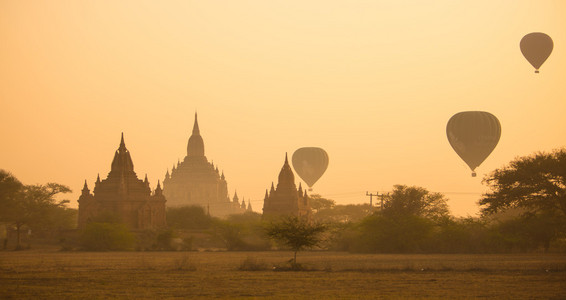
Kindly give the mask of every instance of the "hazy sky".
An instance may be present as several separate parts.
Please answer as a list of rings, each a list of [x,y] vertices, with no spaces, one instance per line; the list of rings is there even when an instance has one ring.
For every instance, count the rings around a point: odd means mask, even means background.
[[[328,1],[12,1],[0,0],[0,166],[27,184],[53,182],[69,185],[75,192],[68,197],[75,208],[85,178],[92,189],[98,172],[105,179],[123,131],[139,178],[147,174],[153,188],[178,159],[184,158],[196,110],[207,157],[225,171],[231,196],[236,188],[240,198],[251,199],[254,210],[261,212],[265,190],[276,180],[286,154],[306,145],[325,148],[331,161],[325,174],[314,187],[315,192],[343,204],[368,202],[365,191],[386,192],[395,184],[415,185],[446,194],[454,215],[474,215],[478,210],[476,203],[485,188],[481,183],[483,176],[518,156],[564,147],[566,134],[566,1]],[[472,179],[470,170],[451,148],[446,137],[446,123],[453,114],[468,110],[488,111],[497,116],[502,126],[501,141],[489,158],[477,169],[478,177]],[[529,32],[544,32],[554,39],[554,51],[537,74],[518,49],[521,38]]]

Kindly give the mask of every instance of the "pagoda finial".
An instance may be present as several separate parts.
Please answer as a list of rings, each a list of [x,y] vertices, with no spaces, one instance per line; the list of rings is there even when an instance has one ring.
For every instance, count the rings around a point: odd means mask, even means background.
[[[85,181],[82,191],[82,194],[85,195],[86,195],[90,194],[90,190],[88,188],[86,178]]]
[[[158,195],[162,195],[162,190],[159,179],[157,185],[157,186],[155,190],[155,195],[160,196]]]
[[[286,151],[285,158],[285,164],[288,164],[288,156]]]
[[[100,181],[100,177],[98,173],[97,176],[96,184],[100,183],[101,179]]]
[[[193,134],[195,134],[199,135],[200,133],[200,132],[198,124],[197,113],[195,110],[195,119],[193,129]]]
[[[120,148],[125,148],[124,135],[122,131],[121,136]]]

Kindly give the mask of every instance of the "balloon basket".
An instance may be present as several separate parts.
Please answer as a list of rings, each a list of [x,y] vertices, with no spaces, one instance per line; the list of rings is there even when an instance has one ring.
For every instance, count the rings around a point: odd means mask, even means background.
[[[476,172],[472,172],[471,176],[474,177],[478,176],[477,175]]]
[[[311,192],[314,190],[311,188],[309,188],[308,191]]]
[[[535,70],[535,73],[539,73],[539,70]]]

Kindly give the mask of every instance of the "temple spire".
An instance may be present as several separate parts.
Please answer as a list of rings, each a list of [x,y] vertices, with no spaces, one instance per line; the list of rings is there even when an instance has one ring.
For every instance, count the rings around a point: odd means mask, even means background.
[[[200,131],[199,129],[197,116],[197,112],[195,112],[195,118],[192,134],[195,135],[200,135]]]
[[[294,175],[288,162],[288,159],[287,152],[285,156],[285,161],[283,166],[279,174],[279,179],[277,187],[278,189],[281,187],[292,189],[296,189],[294,181]]]
[[[239,199],[237,195],[237,191],[235,191],[233,199],[233,202],[238,203],[239,203]]]
[[[134,169],[132,160],[130,154],[125,145],[123,132],[122,131],[120,145],[118,149],[115,153],[115,155],[111,165],[111,171],[109,175],[114,174],[120,174],[125,172],[132,173]]]
[[[196,111],[195,113],[195,120],[193,128],[192,134],[189,139],[187,147],[187,156],[196,157],[204,157],[204,143],[202,138],[200,134],[200,132]]]
[[[122,131],[121,136],[121,140],[120,144],[119,149],[126,149],[124,139],[124,135]]]
[[[157,186],[155,190],[155,195],[162,195],[163,190],[162,190],[159,179],[157,185]]]

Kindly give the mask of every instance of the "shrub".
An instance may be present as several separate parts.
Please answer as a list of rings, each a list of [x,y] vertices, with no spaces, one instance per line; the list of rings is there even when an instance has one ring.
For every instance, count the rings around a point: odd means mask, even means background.
[[[238,270],[245,271],[257,271],[268,270],[269,268],[268,264],[262,261],[261,261],[254,257],[249,256],[243,261],[242,262],[239,267]]]
[[[80,239],[82,248],[85,250],[101,251],[120,250],[132,250],[135,244],[135,237],[127,228],[124,224],[116,223],[97,223],[93,222],[88,224],[82,233]]]

